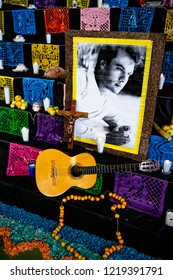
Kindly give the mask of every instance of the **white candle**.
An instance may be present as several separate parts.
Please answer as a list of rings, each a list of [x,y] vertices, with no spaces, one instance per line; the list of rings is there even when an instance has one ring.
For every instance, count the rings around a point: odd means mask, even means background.
[[[46,41],[47,43],[51,43],[51,34],[47,33],[46,34]]]
[[[3,64],[3,60],[0,60],[0,70],[4,69]]]
[[[99,153],[103,153],[105,141],[106,139],[105,135],[102,137],[98,137],[96,141],[97,143],[97,152]]]
[[[160,78],[159,89],[163,89],[163,87],[165,80],[165,75],[164,77],[163,73],[161,73]]]
[[[97,5],[98,7],[102,7],[103,1],[104,0],[97,0]]]
[[[2,29],[1,31],[0,29],[0,41],[4,40],[3,39]]]
[[[171,171],[172,162],[168,160],[165,160],[163,164],[163,168],[162,172],[167,175],[169,175]]]
[[[173,210],[172,209],[168,209],[166,213],[165,224],[168,226],[173,226]]]
[[[28,142],[29,140],[29,128],[24,127],[21,129],[23,141]]]
[[[39,74],[39,66],[37,62],[34,62],[33,65],[33,73],[35,74]]]
[[[72,1],[72,8],[77,8],[78,5],[76,0]]]
[[[10,90],[8,86],[5,86],[4,88],[4,92],[5,102],[6,104],[10,104]]]
[[[45,111],[47,111],[48,107],[49,109],[50,103],[50,99],[46,97],[43,101]]]

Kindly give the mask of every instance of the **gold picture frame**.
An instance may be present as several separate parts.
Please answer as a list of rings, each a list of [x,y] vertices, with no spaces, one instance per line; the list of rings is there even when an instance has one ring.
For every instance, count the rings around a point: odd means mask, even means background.
[[[90,149],[97,150],[97,140],[105,136],[104,152],[106,152],[120,156],[131,158],[135,160],[143,160],[147,158],[148,146],[153,124],[156,103],[158,91],[166,38],[165,34],[151,33],[104,32],[90,31],[72,31],[65,31],[66,71],[67,69],[65,108],[70,109],[72,99],[76,101],[77,106],[76,110],[88,112],[88,118],[84,120],[82,118],[75,121],[74,141],[79,144]],[[101,72],[97,71],[97,63],[99,59],[97,53],[97,60],[92,67],[93,60],[96,50],[101,48],[106,50],[106,60],[110,56],[110,52],[114,51],[120,47],[121,51],[122,58],[126,48],[139,50],[141,54],[140,62],[137,67],[131,67],[133,60],[125,64],[129,66],[127,70],[122,69],[123,65],[116,65],[116,69],[124,75],[123,82],[125,79],[125,75],[129,75],[126,83],[120,93],[116,93],[110,90],[111,84],[121,88],[119,82],[112,82],[109,75],[107,81],[101,78]],[[100,80],[109,87],[109,90],[105,89],[100,86]],[[110,119],[112,115],[114,125],[113,127],[111,118],[111,131],[110,128]],[[119,142],[120,134],[123,138],[123,143]],[[99,67],[103,66],[100,61],[105,61],[100,59]],[[92,82],[96,77],[96,82]],[[96,72],[100,73],[96,76]],[[102,97],[100,99],[100,92]],[[97,130],[96,123],[98,124]],[[104,119],[104,124],[102,125]]]

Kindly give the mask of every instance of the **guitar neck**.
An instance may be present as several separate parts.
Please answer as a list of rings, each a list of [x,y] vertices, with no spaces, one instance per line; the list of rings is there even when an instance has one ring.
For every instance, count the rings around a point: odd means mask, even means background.
[[[134,164],[112,165],[102,165],[90,166],[82,167],[82,174],[99,174],[110,173],[114,173],[118,171],[118,172],[131,171],[139,171],[140,169],[140,163],[136,163]]]

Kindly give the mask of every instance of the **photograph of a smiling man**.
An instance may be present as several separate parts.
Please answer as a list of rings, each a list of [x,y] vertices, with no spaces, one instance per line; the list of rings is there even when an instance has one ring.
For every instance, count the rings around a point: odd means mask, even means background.
[[[139,117],[141,105],[141,100],[145,61],[146,57],[146,46],[142,45],[120,44],[106,44],[79,42],[77,45],[77,59],[76,82],[76,88],[77,110],[81,111],[88,112],[88,119],[78,119],[75,123],[75,136],[85,142],[96,141],[100,137],[105,140],[105,144],[132,149],[134,148],[136,141],[136,135],[139,128]]]

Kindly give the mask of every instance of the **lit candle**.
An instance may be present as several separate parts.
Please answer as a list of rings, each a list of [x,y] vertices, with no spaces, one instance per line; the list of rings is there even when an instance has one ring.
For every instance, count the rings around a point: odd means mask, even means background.
[[[6,104],[10,104],[10,90],[8,86],[5,86],[4,89],[5,102]]]
[[[172,162],[168,160],[165,160],[163,164],[163,168],[162,172],[166,175],[169,175],[171,171]]]

